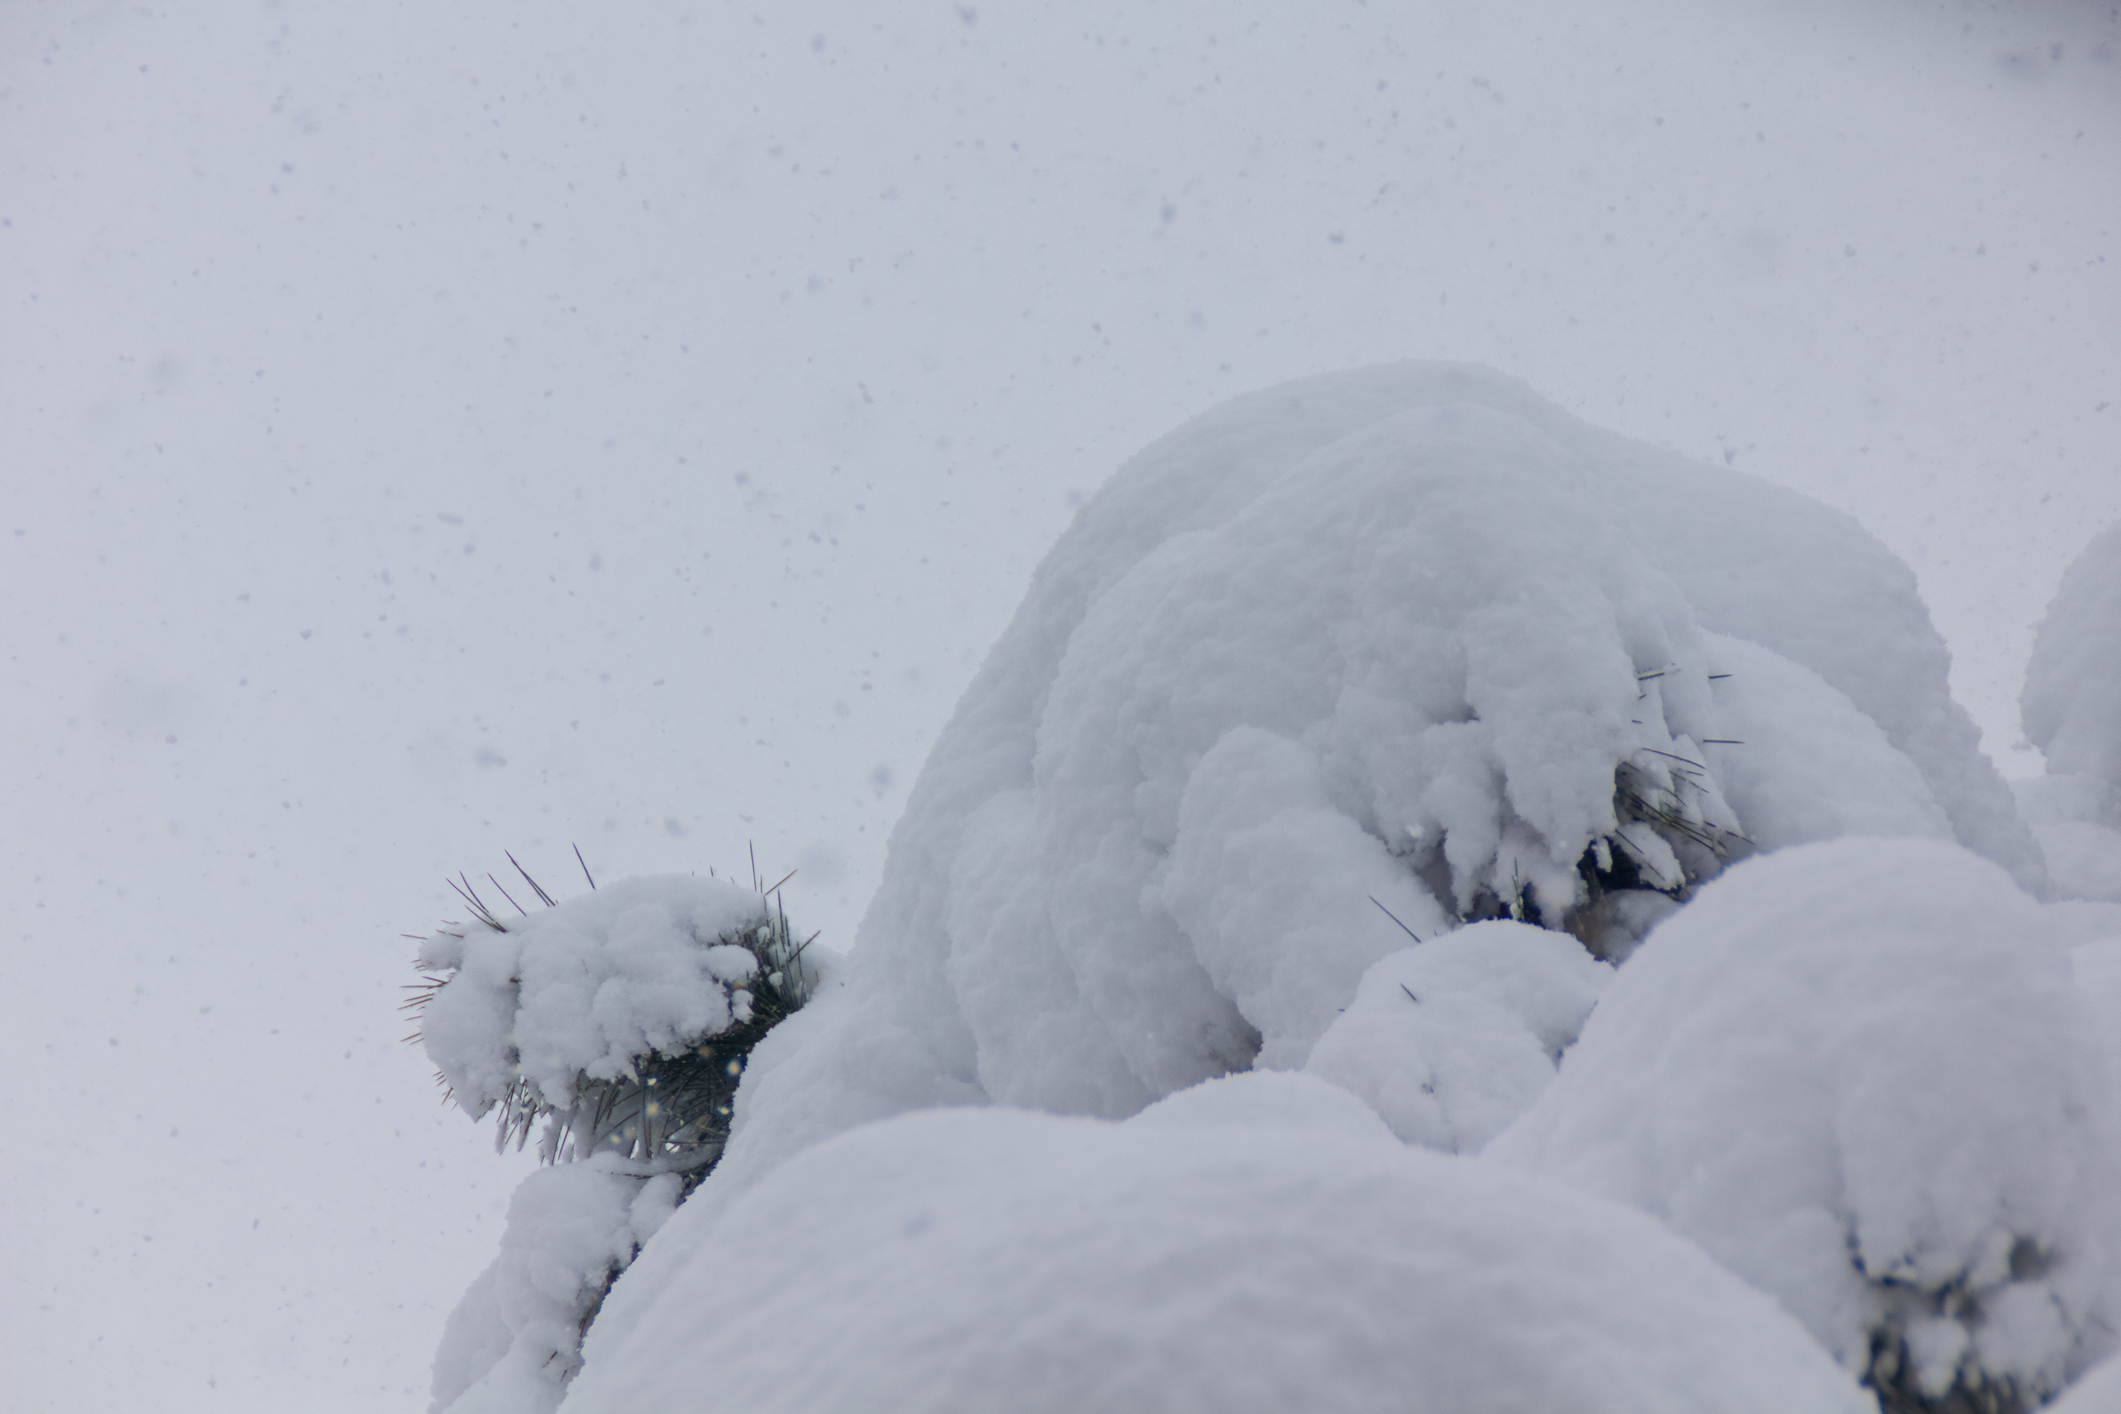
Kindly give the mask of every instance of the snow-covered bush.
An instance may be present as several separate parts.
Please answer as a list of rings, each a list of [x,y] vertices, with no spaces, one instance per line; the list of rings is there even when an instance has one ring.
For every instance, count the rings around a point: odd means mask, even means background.
[[[1640,1214],[1464,1160],[1399,1145],[1357,1101],[1308,1076],[1252,1075],[1205,1084],[1120,1123],[995,1110],[917,1114],[862,1128],[797,1156],[712,1223],[687,1225],[652,1309],[617,1338],[601,1335],[567,1405],[569,1414],[884,1410],[935,1413],[1287,1414],[1291,1411],[1447,1410],[1467,1414],[1563,1409],[1588,1414],[1861,1414],[1870,1402],[1773,1303]]]
[[[1941,1400],[1956,1388],[2010,1410],[2049,1396],[2113,1343],[2121,1269],[2113,1230],[2121,1173],[2112,1082],[2098,1032],[2042,909],[1994,865],[1939,841],[1849,840],[1794,849],[1737,866],[1656,931],[1608,987],[1552,1087],[1485,1152],[1489,1160],[1561,1181],[1655,1215],[1793,1312],[1848,1369],[1865,1372],[1881,1391]]]
[[[2067,571],[2037,635],[2020,704],[2027,738],[2046,755],[2047,775],[2017,784],[2020,806],[2036,832],[2058,888],[2071,896],[2121,903],[2121,524],[2098,534]]]
[[[720,879],[671,876],[622,880],[568,901],[521,916],[504,920],[463,885],[475,921],[440,930],[424,941],[418,963],[430,978],[418,997],[420,1038],[455,1100],[475,1117],[499,1109],[497,1144],[524,1143],[532,1126],[544,1120],[540,1156],[559,1165],[528,1176],[512,1199],[499,1257],[464,1296],[449,1322],[436,1358],[433,1408],[453,1414],[548,1414],[579,1366],[580,1339],[612,1281],[722,1153],[743,1068],[759,1038],[806,1002],[818,977],[770,896]]]
[[[2054,1393],[2114,1343],[2121,908],[2080,899],[2047,905],[2040,851],[1946,686],[1948,660],[1904,567],[1845,516],[1730,469],[1705,467],[1586,426],[1507,379],[1473,368],[1407,364],[1311,380],[1237,400],[1151,446],[1084,507],[956,711],[914,789],[852,957],[751,1051],[728,1111],[711,1178],[650,1201],[619,1186],[683,1158],[584,1114],[595,1086],[647,1086],[641,1055],[682,1062],[759,987],[717,895],[623,925],[620,905],[539,938],[471,932],[430,952],[458,972],[434,1003],[444,1067],[472,1104],[557,1122],[547,1153],[612,1153],[525,1197],[496,1272],[455,1321],[437,1386],[462,1389],[452,1414],[546,1414],[574,1357],[564,1328],[592,1317],[568,1410],[703,1409],[1873,1409],[1867,1379],[1894,1413],[2019,1410]]]
[[[1613,957],[1729,856],[1857,832],[1953,837],[2040,888],[2038,853],[1946,683],[1948,659],[1904,567],[1846,516],[1731,469],[1705,467],[1585,425],[1508,379],[1479,369],[1416,363],[1328,376],[1237,399],[1152,445],[1098,492],[1036,573],[1024,604],[968,691],[915,786],[858,940],[850,996],[807,1020],[805,1053],[746,1085],[754,1098],[730,1159],[743,1173],[834,1130],[818,1113],[871,1119],[956,1096],[1119,1117],[1199,1080],[1254,1064],[1300,1068],[1370,966],[1409,942],[1493,914],[1567,927]]]

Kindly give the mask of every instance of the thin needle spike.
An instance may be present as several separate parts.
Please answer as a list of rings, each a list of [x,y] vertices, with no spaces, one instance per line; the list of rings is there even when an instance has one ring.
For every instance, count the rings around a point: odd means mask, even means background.
[[[535,880],[514,857],[511,853],[504,851],[511,863],[524,878],[535,893],[547,907],[556,906],[556,902]]]
[[[1701,771],[1706,771],[1707,767],[1686,757],[1663,751],[1655,748],[1641,747],[1640,749],[1673,760],[1682,762]]]
[[[504,887],[500,885],[493,874],[489,872],[489,880],[501,894],[512,906],[516,907],[520,915],[527,917],[527,911],[508,894]]]
[[[784,885],[789,879],[793,877],[797,870],[792,870],[771,888],[764,891],[765,895],[770,897]]]
[[[1402,990],[1409,997],[1411,1001],[1418,1005],[1420,1004],[1420,1000],[1403,981],[1400,985]]]
[[[495,931],[505,932],[506,928],[477,897],[467,878],[460,873],[459,880],[445,880],[467,903],[473,910],[475,917],[484,925]]]
[[[597,887],[582,855],[578,845],[573,845],[574,851],[592,890]]]
[[[1371,901],[1390,919],[1418,944],[1426,941],[1416,933],[1402,920],[1392,913],[1389,909],[1373,896],[1369,896]]]

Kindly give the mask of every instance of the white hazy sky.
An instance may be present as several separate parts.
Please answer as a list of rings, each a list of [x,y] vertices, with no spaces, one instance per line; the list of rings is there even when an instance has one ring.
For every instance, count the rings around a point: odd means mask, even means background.
[[[505,1196],[524,1167],[436,1097],[392,1010],[415,933],[454,913],[441,876],[504,869],[509,848],[554,888],[575,886],[571,841],[606,874],[798,865],[790,908],[845,946],[926,746],[1075,503],[1148,439],[1230,394],[1324,369],[1410,356],[1492,363],[1596,422],[1803,489],[1853,513],[1911,564],[1956,655],[1956,686],[2010,772],[2030,773],[2013,706],[2032,628],[2070,555],[2121,511],[2121,9],[2104,4],[1152,3],[857,5],[191,3],[169,7],[16,0],[0,8],[0,587],[6,595],[5,989],[0,1010],[10,1143],[0,1165],[0,1361],[11,1409],[417,1411],[441,1318],[494,1249]]]

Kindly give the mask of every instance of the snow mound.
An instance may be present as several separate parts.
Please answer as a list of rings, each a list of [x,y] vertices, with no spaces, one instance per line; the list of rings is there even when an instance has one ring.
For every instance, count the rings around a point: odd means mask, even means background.
[[[1480,922],[1389,956],[1369,968],[1348,1006],[1314,1047],[1305,1070],[1360,1096],[1403,1141],[1449,1152],[1475,1153],[1542,1095],[1612,973],[1570,936],[1509,921]]]
[[[1957,1382],[2046,1397],[2109,1345],[2116,1317],[2115,1194],[2121,1190],[2112,1086],[2093,1021],[2042,909],[1996,867],[1946,843],[1849,839],[1741,863],[1655,931],[1608,988],[1553,1085],[1486,1156],[1650,1212],[1784,1304],[1847,1368],[1939,1398]]]
[[[464,1108],[478,1116],[503,1101],[535,1109],[569,1109],[583,1080],[608,1081],[631,1075],[641,1060],[658,1053],[678,1053],[749,1018],[757,960],[752,947],[758,930],[770,928],[766,901],[754,890],[716,879],[664,875],[620,881],[528,916],[437,933],[424,942],[418,965],[447,975],[422,1010],[421,1033],[426,1050]]]
[[[1118,1117],[1206,1077],[1254,1064],[1300,1068],[1368,967],[1407,942],[1372,897],[1424,938],[1471,919],[1508,915],[1572,928],[1598,951],[1621,956],[1658,912],[1654,896],[1683,896],[1732,856],[1857,831],[1958,837],[2040,886],[2037,852],[1945,682],[1948,660],[1903,566],[1845,516],[1741,473],[1698,465],[1584,425],[1506,378],[1475,368],[1414,363],[1329,376],[1246,397],[1186,425],[1139,456],[1091,501],[1036,574],[1024,604],[962,701],[915,788],[856,949],[865,1006],[929,1051],[940,1074],[1010,1104]]]
[[[2021,709],[2027,738],[2046,755],[2049,772],[2056,774],[2084,774],[2121,788],[2121,523],[2096,535],[2065,573],[2056,596],[2038,630],[2021,697]]]
[[[1465,1160],[1403,1147],[1323,1082],[1292,1076],[1247,1076],[1179,1096],[1125,1124],[997,1110],[936,1111],[863,1127],[794,1158],[670,1256],[683,1268],[641,1320],[621,1330],[601,1321],[565,1409],[572,1414],[683,1408],[692,1411],[1081,1411],[1241,1414],[1405,1408],[1467,1412],[1571,1409],[1598,1414],[1872,1410],[1872,1404],[1771,1301],[1731,1278],[1690,1245],[1632,1212]]]

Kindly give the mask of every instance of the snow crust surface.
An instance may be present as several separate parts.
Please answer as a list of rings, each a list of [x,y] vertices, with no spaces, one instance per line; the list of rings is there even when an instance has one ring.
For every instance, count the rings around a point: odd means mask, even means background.
[[[1633,1205],[1663,1220],[1793,1312],[1846,1366],[1864,1369],[1874,1333],[1906,1339],[1924,1389],[1940,1396],[1963,1370],[2012,1379],[2032,1393],[2052,1393],[2110,1345],[2115,1327],[2117,1154],[2113,1086],[2096,1022],[2044,911],[1995,866],[1945,842],[1848,839],[1741,863],[1660,928],[1615,977],[1551,1088],[1487,1150],[1488,1158]]]
[[[682,1269],[644,1319],[613,1340],[599,1326],[588,1363],[564,1406],[572,1414],[665,1408],[701,1411],[1199,1411],[1225,1414],[1398,1408],[1467,1411],[1867,1411],[1874,1406],[1776,1305],[1640,1214],[1530,1180],[1399,1144],[1355,1100],[1314,1078],[1260,1074],[1207,1083],[1121,1124],[1003,1110],[926,1112],[859,1128],[788,1162],[688,1244]],[[790,1331],[800,1331],[801,1358],[788,1358]]]

